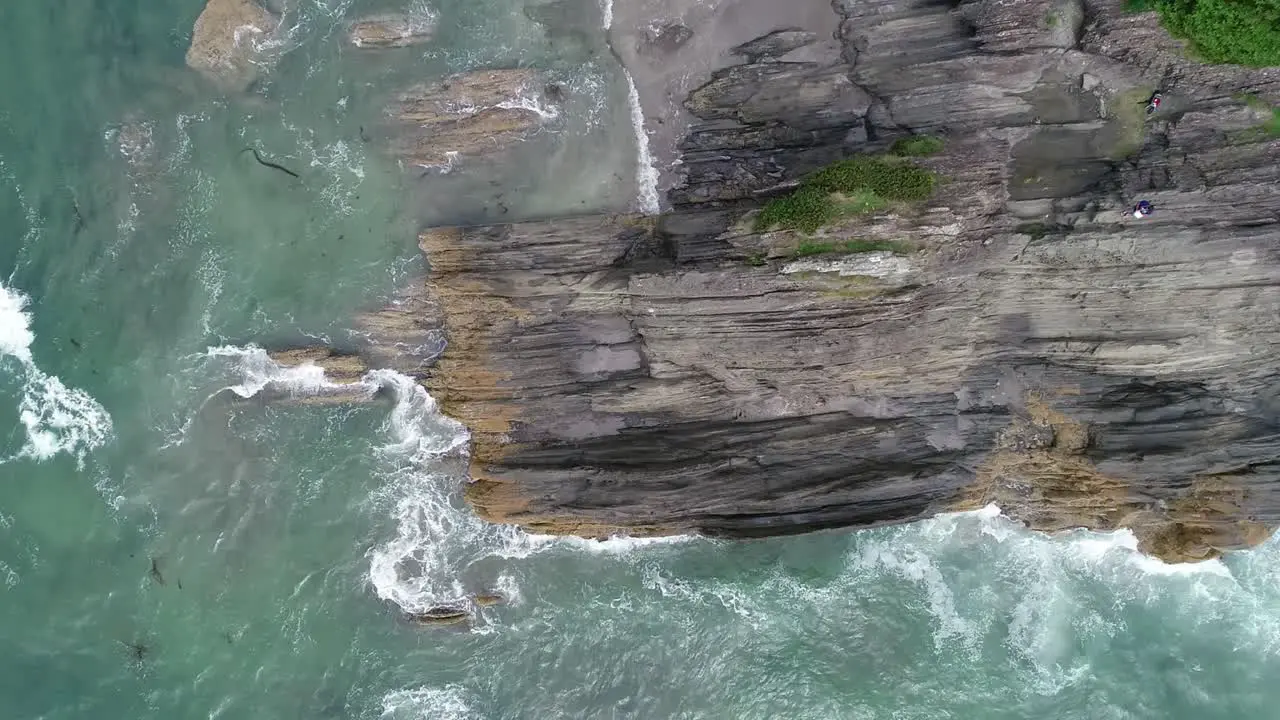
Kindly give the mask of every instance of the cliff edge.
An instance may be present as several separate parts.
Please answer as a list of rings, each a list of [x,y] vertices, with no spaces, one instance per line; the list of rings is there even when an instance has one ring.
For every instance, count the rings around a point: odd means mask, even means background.
[[[468,499],[483,517],[543,532],[587,535],[683,533],[751,537],[900,522],[993,502],[1034,529],[1131,527],[1145,551],[1170,561],[1199,560],[1265,540],[1280,522],[1280,225],[1280,145],[1271,123],[1280,94],[1280,71],[1199,65],[1147,15],[1125,15],[1116,2],[1065,0],[835,0],[835,40],[807,27],[780,27],[732,49],[738,61],[719,67],[684,99],[677,171],[662,216],[603,216],[425,231],[420,242],[430,264],[423,305],[437,306],[449,347],[420,377],[445,411],[470,427],[473,443]],[[793,194],[814,172],[851,155],[913,164],[935,179],[927,201],[842,205],[809,232],[760,223],[760,205]],[[415,365],[387,350],[406,321],[401,307],[381,338],[375,364]],[[1127,210],[1141,197],[1157,207],[1152,217],[1135,220]],[[1142,108],[1157,89],[1165,103],[1149,118]]]

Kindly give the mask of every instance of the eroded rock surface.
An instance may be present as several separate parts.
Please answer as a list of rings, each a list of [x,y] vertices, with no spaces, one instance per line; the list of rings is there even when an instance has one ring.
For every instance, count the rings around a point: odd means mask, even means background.
[[[269,351],[268,356],[283,368],[313,370],[304,378],[293,376],[282,382],[272,382],[262,389],[260,397],[268,401],[310,405],[343,404],[368,401],[375,396],[377,388],[363,379],[370,366],[356,353],[338,352],[326,347],[301,347]]]
[[[436,16],[424,13],[418,14],[394,14],[371,16],[353,22],[349,31],[348,38],[352,45],[361,48],[396,48],[425,43],[433,36],[436,24]]]
[[[190,46],[186,55],[187,65],[201,73],[225,90],[243,90],[256,80],[264,63],[269,61],[263,50],[279,26],[279,18],[252,0],[209,0],[205,8],[196,21]]]
[[[488,159],[499,155],[555,118],[560,90],[550,89],[535,70],[521,68],[476,71],[455,75],[440,83],[416,86],[399,94],[387,111],[394,125],[393,151],[407,164],[420,167],[449,167],[458,159]]]
[[[1144,550],[1171,561],[1199,560],[1257,543],[1280,524],[1280,191],[1280,142],[1260,127],[1280,98],[1278,71],[1197,66],[1146,17],[1125,16],[1115,2],[837,0],[840,47],[825,55],[788,27],[736,48],[747,62],[714,71],[683,103],[694,118],[681,142],[682,183],[668,195],[674,210],[659,217],[607,216],[424,232],[420,240],[431,266],[425,294],[450,343],[423,381],[447,413],[467,423],[473,440],[468,498],[482,516],[544,532],[587,535],[693,533],[748,537],[897,522],[996,502],[1011,516],[1041,529],[1132,527]],[[934,133],[947,139],[943,153],[919,161],[943,179],[929,203],[844,220],[809,237],[753,231],[751,211],[816,168],[855,152],[881,152],[907,133]],[[409,323],[402,307],[384,330],[420,337],[432,323]],[[1137,198],[1150,199],[1158,211],[1140,222],[1126,212]],[[1159,87],[1167,108],[1146,119],[1142,106]],[[799,258],[800,243],[830,243],[831,253]],[[849,239],[868,240],[869,253],[840,251]]]

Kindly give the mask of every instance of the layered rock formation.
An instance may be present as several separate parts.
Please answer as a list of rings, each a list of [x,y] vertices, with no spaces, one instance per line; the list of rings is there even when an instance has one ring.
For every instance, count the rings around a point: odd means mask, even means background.
[[[399,94],[386,112],[392,121],[393,151],[406,164],[419,167],[449,167],[458,159],[493,159],[557,116],[555,106],[560,100],[560,88],[541,81],[537,72],[531,69],[517,68],[474,71],[455,75],[440,83],[418,85]]]
[[[186,63],[225,90],[241,90],[249,86],[258,77],[261,65],[267,60],[263,50],[279,26],[279,18],[253,0],[209,0],[196,21],[190,46],[186,55]]]
[[[435,28],[435,17],[424,13],[419,15],[403,14],[378,15],[364,18],[352,23],[348,36],[350,43],[359,48],[391,48],[406,47],[427,42],[433,35]]]
[[[828,53],[804,27],[762,37],[738,49],[745,62],[718,70],[683,103],[692,118],[680,144],[683,175],[661,217],[612,216],[426,231],[420,241],[431,265],[427,294],[437,303],[450,345],[423,380],[445,411],[466,423],[474,437],[468,498],[484,517],[552,533],[702,533],[740,538],[897,522],[993,502],[1036,529],[1132,527],[1143,549],[1169,560],[1195,560],[1258,542],[1280,523],[1279,291],[1280,143],[1259,127],[1280,95],[1278,73],[1196,65],[1146,17],[1124,16],[1115,2],[1034,1],[835,0],[840,43]],[[923,131],[946,137],[946,150],[921,162],[942,179],[929,203],[845,219],[811,237],[752,231],[752,210],[814,169],[851,153],[883,151],[895,139]],[[1133,220],[1126,210],[1140,196],[1158,207],[1151,219]],[[1166,108],[1145,120],[1145,99],[1159,87]],[[383,362],[404,319],[402,308],[382,339]],[[830,254],[799,258],[801,242],[831,247]],[[889,251],[842,251],[853,237]]]

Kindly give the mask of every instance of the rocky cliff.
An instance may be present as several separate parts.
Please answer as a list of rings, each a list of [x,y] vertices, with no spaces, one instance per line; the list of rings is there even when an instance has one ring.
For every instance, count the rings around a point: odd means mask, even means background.
[[[1201,559],[1261,541],[1280,523],[1280,290],[1280,143],[1266,124],[1280,95],[1280,71],[1200,66],[1147,15],[1126,16],[1112,0],[835,0],[836,44],[807,27],[783,28],[736,49],[737,63],[716,70],[683,102],[679,181],[666,195],[672,210],[658,217],[613,216],[426,231],[420,239],[431,273],[415,308],[439,307],[430,319],[391,309],[378,334],[370,362],[414,369],[422,359],[396,349],[396,334],[442,322],[449,347],[421,377],[446,412],[468,424],[473,438],[469,500],[484,517],[551,533],[698,533],[741,538],[898,522],[993,502],[1034,528],[1133,528],[1144,550],[1169,560]],[[841,217],[809,236],[789,231],[757,232],[752,218],[763,200],[790,192],[804,176],[844,156],[884,152],[897,139],[924,132],[945,139],[943,151],[918,161],[940,179],[930,201]],[[1125,211],[1139,197],[1156,204],[1155,215],[1138,221]],[[1165,95],[1162,110],[1147,119],[1142,107],[1156,88]]]

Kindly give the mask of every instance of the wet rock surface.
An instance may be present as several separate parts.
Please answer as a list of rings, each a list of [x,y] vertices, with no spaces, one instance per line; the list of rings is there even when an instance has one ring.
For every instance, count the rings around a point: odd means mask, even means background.
[[[302,369],[315,368],[315,375],[300,385],[290,383],[272,383],[263,388],[260,394],[262,400],[271,402],[312,405],[347,404],[370,401],[376,394],[376,387],[362,381],[370,366],[356,353],[336,351],[327,347],[317,346],[273,350],[268,352],[268,356],[283,368]]]
[[[264,46],[272,37],[279,25],[279,18],[252,0],[209,0],[194,26],[191,44],[186,55],[186,63],[225,90],[243,90],[258,78],[264,58]]]
[[[471,619],[470,613],[465,607],[444,605],[432,607],[420,613],[414,613],[406,614],[405,619],[411,623],[426,626],[442,626],[455,625],[467,622]]]
[[[362,18],[352,23],[348,36],[349,42],[356,47],[378,49],[406,47],[424,43],[431,39],[435,30],[435,17],[427,14],[412,15],[408,14],[388,14]]]
[[[584,535],[698,533],[743,538],[897,522],[993,502],[1036,529],[1132,527],[1143,550],[1172,561],[1198,560],[1260,542],[1280,523],[1280,357],[1280,191],[1280,142],[1258,129],[1280,97],[1280,71],[1198,66],[1148,18],[1127,17],[1113,2],[837,0],[840,46],[824,55],[783,25],[738,49],[745,62],[715,71],[683,103],[694,119],[681,139],[681,183],[667,195],[673,211],[657,217],[609,216],[426,231],[420,241],[432,267],[425,290],[450,343],[422,380],[447,413],[467,423],[473,440],[468,498],[482,516],[544,532]],[[814,169],[853,152],[882,152],[907,133],[934,133],[947,139],[942,153],[919,161],[944,179],[928,204],[844,219],[806,239],[790,232],[754,233],[751,211]],[[895,251],[840,252],[849,238],[901,244]],[[834,251],[818,258],[797,258],[801,242],[830,242]],[[1166,94],[1166,108],[1147,119],[1142,106],[1157,87]],[[1145,221],[1126,214],[1138,197],[1159,208]]]
[[[556,93],[547,91],[547,84],[535,70],[520,68],[473,71],[452,76],[443,82],[416,86],[399,94],[386,111],[392,125],[392,150],[406,165],[423,168],[451,167],[457,160],[494,159],[556,117]]]

